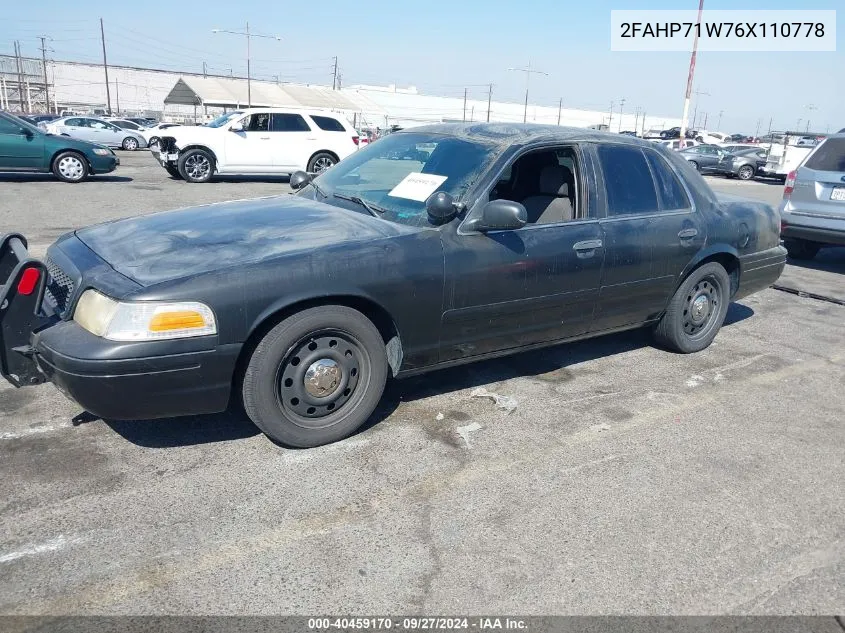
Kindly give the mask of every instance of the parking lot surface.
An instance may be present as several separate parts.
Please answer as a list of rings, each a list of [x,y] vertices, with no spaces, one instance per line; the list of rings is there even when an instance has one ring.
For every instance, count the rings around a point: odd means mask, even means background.
[[[18,390],[0,384],[0,614],[460,613],[826,614],[845,611],[844,459],[845,351],[842,305],[770,289],[732,305],[724,328],[709,349],[687,357],[655,349],[646,331],[634,331],[391,383],[370,425],[349,440],[317,449],[289,451],[270,442],[240,413],[152,421],[71,423],[81,410],[50,385]],[[195,186],[170,179],[147,152],[123,153],[117,173],[73,186],[37,176],[0,175],[0,223],[30,235],[36,253],[65,231],[102,220],[209,202],[287,192],[285,181],[237,179]],[[787,266],[796,287],[820,287],[845,274],[844,256],[831,250],[810,266]],[[782,189],[776,185],[710,179],[715,189],[777,203]],[[516,400],[511,414],[471,392],[478,387]]]

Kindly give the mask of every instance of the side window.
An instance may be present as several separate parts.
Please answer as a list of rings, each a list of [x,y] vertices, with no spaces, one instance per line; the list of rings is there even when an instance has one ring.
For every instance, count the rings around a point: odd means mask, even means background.
[[[273,113],[271,116],[271,130],[275,132],[307,132],[311,129],[303,117],[299,114]]]
[[[607,195],[608,213],[609,217],[649,213],[655,213],[658,209],[657,194],[651,172],[642,151],[640,148],[606,144],[598,146],[598,155],[604,178]]]
[[[267,132],[270,128],[270,113],[257,113],[249,116],[244,122],[244,130],[251,132]]]
[[[341,122],[331,117],[311,115],[311,118],[321,130],[325,131],[340,132],[345,132],[345,129]]]
[[[0,117],[0,134],[19,134],[22,126],[15,123],[4,118]]]
[[[86,120],[87,127],[90,127],[96,129],[110,129],[110,126],[100,121],[92,120]]]
[[[661,209],[666,211],[690,209],[691,205],[687,195],[677,177],[665,160],[652,151],[645,151],[646,157],[653,174],[661,204]]]

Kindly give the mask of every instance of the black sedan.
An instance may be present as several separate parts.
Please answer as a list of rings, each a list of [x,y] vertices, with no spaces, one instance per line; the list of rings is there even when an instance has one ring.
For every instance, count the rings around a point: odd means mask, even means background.
[[[729,302],[765,288],[777,280],[785,264],[777,213],[766,204],[738,199],[720,200],[684,159],[651,143],[620,135],[552,126],[456,124],[417,128],[392,133],[316,177],[298,171],[290,180],[297,194],[218,204],[121,220],[68,233],[50,247],[43,261],[29,257],[23,236],[10,234],[0,243],[2,374],[17,387],[50,381],[90,412],[105,419],[141,419],[222,411],[233,398],[268,436],[290,446],[311,447],[349,436],[369,418],[381,398],[386,380],[586,337],[648,326],[661,346],[684,354],[708,347],[723,324]]]

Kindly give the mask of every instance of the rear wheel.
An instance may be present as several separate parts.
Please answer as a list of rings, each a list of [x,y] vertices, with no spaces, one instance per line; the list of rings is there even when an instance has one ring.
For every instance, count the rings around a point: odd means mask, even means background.
[[[796,260],[812,260],[817,254],[822,246],[819,244],[799,239],[792,238],[784,240],[784,246],[786,247],[789,257]]]
[[[702,350],[709,346],[721,327],[727,312],[730,296],[730,279],[724,267],[712,261],[696,269],[685,279],[671,299],[663,316],[655,328],[655,338],[660,345],[677,352],[690,353]]]
[[[312,157],[307,166],[307,171],[310,173],[322,173],[337,163],[337,159],[331,154],[326,152],[319,152]]]
[[[740,180],[751,180],[754,176],[754,168],[748,165],[744,165],[738,170],[737,175]]]
[[[208,182],[211,178],[213,171],[213,159],[208,151],[201,149],[192,149],[183,153],[178,160],[178,170],[181,177],[186,181],[190,183],[201,183]]]
[[[696,171],[700,171],[700,169],[699,165],[696,161],[692,160],[689,161],[689,163]]]
[[[72,151],[65,151],[56,156],[53,162],[52,170],[55,176],[61,180],[73,183],[80,182],[86,179],[89,173],[88,164],[86,159],[82,155]]]
[[[314,447],[347,437],[367,421],[381,398],[387,377],[387,361],[385,344],[377,328],[360,312],[344,306],[322,306],[305,310],[284,320],[267,333],[257,346],[244,373],[242,391],[244,408],[251,419],[269,437],[283,444],[296,447]]]
[[[126,137],[122,143],[122,149],[129,151],[134,151],[138,149],[139,145],[138,140],[133,137]]]

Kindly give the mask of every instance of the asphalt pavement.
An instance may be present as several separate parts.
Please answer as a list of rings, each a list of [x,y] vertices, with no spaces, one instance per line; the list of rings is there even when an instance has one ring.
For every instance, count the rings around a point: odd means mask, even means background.
[[[0,385],[0,614],[373,614],[395,613],[646,614],[829,614],[845,612],[845,515],[843,508],[845,377],[844,306],[770,289],[731,305],[725,326],[710,349],[688,356],[652,348],[648,331],[625,333],[393,382],[369,426],[351,439],[318,449],[288,450],[272,444],[240,413],[140,422],[92,421],[73,426],[80,409],[49,385],[19,390]],[[27,232],[37,252],[66,230],[103,220],[208,202],[276,194],[288,190],[284,179],[268,182],[243,178],[199,186],[171,180],[146,152],[120,153],[123,164],[114,175],[73,186],[40,177],[0,175],[0,224]],[[816,284],[821,273],[843,277],[845,261],[838,254],[821,257],[816,268],[788,266],[800,283]],[[715,188],[776,203],[780,186],[709,179]],[[510,414],[487,397],[472,396],[478,386],[517,401]]]

